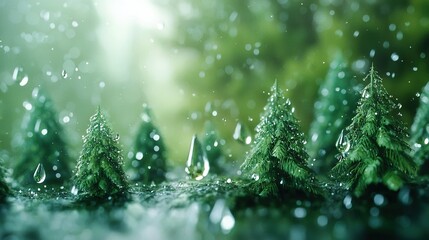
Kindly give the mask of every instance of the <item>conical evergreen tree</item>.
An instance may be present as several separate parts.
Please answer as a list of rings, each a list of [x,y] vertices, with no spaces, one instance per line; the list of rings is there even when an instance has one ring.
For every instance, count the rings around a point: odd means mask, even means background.
[[[23,142],[19,149],[23,153],[14,167],[13,176],[22,186],[35,186],[39,184],[48,185],[61,185],[71,177],[71,171],[69,166],[70,158],[66,147],[66,143],[63,136],[63,129],[58,120],[58,116],[51,99],[37,88],[33,90],[32,108],[27,113],[24,118],[23,125]],[[39,164],[44,169],[46,176],[45,181],[36,181],[33,176],[35,171]]]
[[[140,182],[146,184],[159,183],[165,180],[165,175],[167,170],[166,163],[166,150],[161,134],[152,121],[152,115],[148,106],[144,105],[142,117],[143,122],[141,124],[135,140],[133,152],[133,158],[126,163],[127,171],[130,175],[130,179],[135,182]]]
[[[277,195],[283,191],[292,190],[299,190],[305,193],[322,193],[312,170],[307,166],[308,154],[306,153],[304,135],[300,132],[297,119],[293,116],[294,108],[292,108],[289,99],[286,100],[276,81],[271,90],[271,95],[265,108],[260,122],[256,128],[257,133],[250,152],[247,156],[241,168],[244,175],[253,179],[251,187],[259,194],[265,196]]]
[[[80,195],[80,199],[105,199],[108,197],[123,197],[127,195],[128,191],[128,185],[125,173],[122,168],[123,162],[121,151],[118,145],[118,135],[114,136],[111,129],[106,120],[99,107],[96,113],[90,119],[90,124],[84,139],[83,148],[77,163],[74,179],[75,187]]]
[[[335,143],[342,130],[351,123],[353,112],[356,108],[359,97],[355,89],[356,84],[351,71],[347,66],[347,64],[341,55],[337,55],[331,65],[324,82],[320,87],[319,98],[314,106],[314,120],[311,125],[309,133],[310,140],[307,146],[310,157],[316,160],[313,167],[319,172],[326,173],[333,167],[338,160],[335,156],[338,152],[335,147]]]
[[[351,124],[346,129],[346,136],[350,141],[351,147],[348,152],[342,152],[346,156],[333,169],[332,175],[342,182],[353,191],[356,196],[361,196],[364,192],[368,185],[382,183],[392,190],[397,190],[410,178],[416,175],[416,166],[409,155],[410,148],[406,140],[407,136],[407,130],[403,123],[398,115],[399,106],[394,101],[392,96],[390,96],[382,85],[382,80],[372,67],[367,77],[371,82],[363,89],[356,113]]]
[[[429,82],[423,89],[420,98],[420,104],[418,109],[412,126],[411,127],[411,145],[413,150],[412,155],[414,159],[420,168],[420,174],[425,175],[429,175]]]
[[[7,184],[5,180],[5,173],[6,171],[4,167],[3,166],[3,161],[0,157],[0,204],[6,202],[7,197],[10,193],[10,189]]]
[[[225,169],[224,167],[225,161],[225,157],[223,153],[218,133],[215,128],[211,121],[207,121],[205,124],[204,134],[202,144],[205,149],[210,166],[210,172],[216,174],[220,175],[225,173]]]

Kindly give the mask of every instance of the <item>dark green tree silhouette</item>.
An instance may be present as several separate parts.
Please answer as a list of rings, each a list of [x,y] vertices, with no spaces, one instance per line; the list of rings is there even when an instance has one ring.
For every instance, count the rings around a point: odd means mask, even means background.
[[[335,177],[353,191],[356,196],[361,196],[369,185],[382,183],[390,189],[396,191],[406,182],[416,175],[417,168],[409,154],[410,148],[407,142],[407,130],[400,118],[398,111],[401,106],[394,102],[393,97],[387,93],[382,84],[382,79],[378,76],[372,66],[370,71],[366,78],[370,78],[370,83],[363,89],[361,98],[356,111],[356,115],[353,119],[351,124],[346,128],[346,136],[350,141],[351,147],[349,151],[345,150],[342,154],[346,157],[339,161],[337,165],[333,168],[332,176]]]
[[[260,121],[256,128],[257,132],[251,150],[241,167],[242,171],[245,176],[253,178],[251,188],[261,195],[266,196],[278,195],[281,192],[289,190],[298,190],[305,193],[311,193],[322,194],[312,170],[307,165],[308,155],[305,148],[305,142],[303,134],[299,129],[298,121],[293,115],[294,111],[289,100],[285,98],[275,82],[271,90],[271,94]]]
[[[222,148],[219,136],[217,131],[215,127],[211,121],[207,121],[205,124],[204,134],[202,142],[203,148],[205,149],[210,166],[210,172],[220,175],[226,173],[225,164],[225,157]]]
[[[166,149],[161,135],[157,127],[153,124],[151,111],[147,105],[144,105],[142,117],[142,121],[135,140],[132,159],[126,163],[127,172],[130,174],[130,179],[135,182],[141,182],[145,184],[155,183],[159,183],[165,180],[165,175],[167,170],[166,161]]]
[[[6,171],[3,165],[3,161],[0,157],[0,204],[6,202],[7,197],[10,193],[10,189],[7,184],[5,180],[5,173]]]
[[[420,168],[420,174],[425,175],[429,175],[429,82],[423,89],[420,98],[420,103],[412,126],[411,127],[411,145],[413,150],[412,155],[415,161]]]
[[[31,108],[24,117],[23,124],[23,141],[20,147],[19,147],[21,154],[13,168],[13,177],[23,186],[35,186],[39,184],[48,185],[61,185],[71,177],[71,170],[69,166],[70,158],[66,147],[66,143],[64,139],[63,128],[58,119],[58,115],[54,108],[52,100],[39,89],[33,89],[33,97],[31,103]],[[33,177],[39,164],[43,167],[46,176],[45,180],[41,175],[37,180]]]
[[[331,64],[325,80],[320,88],[319,97],[314,106],[314,120],[311,125],[309,133],[310,139],[307,147],[310,157],[317,160],[314,163],[314,169],[319,172],[326,173],[334,166],[337,161],[335,155],[339,152],[335,147],[335,143],[342,130],[351,123],[353,112],[356,108],[359,97],[355,89],[356,85],[353,75],[342,55],[338,54]]]
[[[121,151],[118,145],[119,135],[114,135],[99,107],[98,108],[96,114],[90,118],[90,124],[84,139],[83,148],[77,163],[74,179],[75,187],[79,194],[81,199],[95,200],[100,199],[105,199],[109,197],[121,198],[127,196],[129,186],[128,185],[126,175],[122,168],[123,162]]]

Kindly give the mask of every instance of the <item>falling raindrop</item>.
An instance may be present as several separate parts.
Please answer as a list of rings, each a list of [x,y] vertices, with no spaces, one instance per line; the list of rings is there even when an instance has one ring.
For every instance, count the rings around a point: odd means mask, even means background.
[[[344,205],[347,209],[351,209],[352,207],[352,197],[349,195],[348,195],[343,199],[343,203]]]
[[[376,194],[373,199],[373,200],[375,204],[375,205],[380,206],[384,204],[385,200],[383,195],[381,194]]]
[[[20,86],[24,86],[28,83],[29,79],[27,75],[25,75],[22,79],[19,84]]]
[[[221,229],[224,234],[228,234],[234,227],[235,223],[235,219],[230,210],[223,199],[218,199],[215,203],[213,207],[209,216],[210,221],[215,225],[219,225]]]
[[[335,145],[340,152],[345,157],[347,153],[350,149],[350,141],[349,141],[347,136],[345,135],[344,134],[344,130],[342,130],[337,140]]]
[[[233,138],[234,139],[244,144],[249,145],[252,141],[252,137],[250,134],[250,132],[242,123],[238,122],[236,126],[234,131]]]
[[[362,98],[369,98],[370,96],[369,92],[365,89],[362,91]]]
[[[43,164],[39,163],[33,175],[34,180],[38,183],[39,183],[39,184],[44,182],[46,178],[46,174],[45,170],[43,166]]]
[[[399,55],[398,54],[394,52],[394,53],[391,54],[391,59],[394,61],[398,61],[399,59]]]
[[[61,74],[62,78],[66,79],[68,76],[68,72],[67,74],[66,70],[62,70]]]
[[[196,136],[197,135],[193,135],[191,143],[190,150],[186,164],[185,172],[192,178],[196,180],[200,180],[204,178],[208,173],[210,168],[208,160],[205,152],[202,146],[202,145]]]
[[[258,181],[259,179],[259,175],[254,173],[254,175],[253,173],[251,177],[254,181]]]
[[[77,195],[78,194],[78,190],[76,186],[73,186],[71,190],[71,192],[73,195]]]

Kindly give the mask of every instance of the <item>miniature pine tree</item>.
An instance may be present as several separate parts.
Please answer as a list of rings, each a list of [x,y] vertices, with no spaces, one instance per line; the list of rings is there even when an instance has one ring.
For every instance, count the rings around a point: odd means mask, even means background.
[[[36,186],[37,184],[52,185],[61,185],[72,176],[69,164],[70,157],[66,148],[66,143],[63,136],[63,130],[62,126],[59,122],[57,113],[54,108],[52,100],[48,97],[40,90],[37,88],[33,90],[32,109],[24,116],[23,126],[24,130],[23,135],[23,143],[20,147],[22,154],[17,163],[15,164],[13,174],[15,179],[23,186]],[[36,169],[44,170],[35,174]],[[35,176],[40,173],[44,176]]]
[[[3,166],[3,161],[0,157],[0,204],[6,202],[6,199],[9,194],[10,194],[10,190],[5,180],[5,173],[6,171]]]
[[[411,145],[413,149],[412,154],[416,163],[420,166],[420,173],[424,175],[429,175],[429,82],[423,89],[420,98],[420,104],[418,109],[412,126],[411,127]]]
[[[313,172],[307,165],[308,155],[305,148],[305,142],[303,134],[299,129],[298,120],[293,116],[294,108],[292,108],[289,99],[286,100],[276,81],[271,90],[271,95],[265,108],[260,122],[256,128],[257,132],[251,150],[241,167],[242,172],[245,176],[253,178],[251,188],[261,195],[266,196],[278,195],[279,193],[288,189],[294,190],[298,190],[305,193],[311,193],[322,194],[318,185]]]
[[[159,131],[152,122],[152,115],[148,106],[144,105],[142,117],[143,121],[140,126],[135,140],[132,160],[127,162],[127,170],[130,175],[130,179],[135,182],[141,182],[145,184],[159,183],[165,180],[166,168],[166,154],[164,142]]]
[[[84,139],[83,148],[77,163],[74,179],[76,189],[80,195],[81,199],[105,199],[108,197],[122,197],[127,195],[128,189],[128,185],[125,173],[122,168],[123,161],[121,154],[121,150],[118,145],[119,137],[114,135],[99,107],[96,113],[90,119],[90,124]]]
[[[205,149],[210,166],[210,172],[217,174],[222,174],[226,171],[225,170],[223,166],[225,159],[218,134],[212,122],[208,120],[205,124],[205,131],[203,139],[202,144]]]
[[[320,88],[319,98],[314,107],[314,120],[311,125],[309,133],[311,139],[307,147],[311,158],[316,159],[314,168],[318,171],[322,172],[326,172],[334,166],[337,160],[335,156],[338,152],[335,147],[335,143],[342,129],[349,125],[353,116],[353,112],[357,106],[358,96],[353,89],[356,85],[351,72],[342,56],[339,54],[331,64],[324,82]]]
[[[411,177],[416,176],[416,166],[409,155],[410,147],[406,141],[407,135],[407,130],[399,116],[395,115],[399,107],[394,101],[392,96],[390,96],[382,85],[382,80],[372,67],[367,77],[371,82],[363,89],[361,98],[356,111],[356,115],[353,119],[351,124],[346,128],[346,136],[350,141],[351,147],[347,152],[347,148],[343,151],[344,159],[340,160],[337,165],[333,168],[333,175],[346,184],[346,186],[352,190],[356,196],[361,196],[369,185],[382,183],[392,190],[396,191]]]

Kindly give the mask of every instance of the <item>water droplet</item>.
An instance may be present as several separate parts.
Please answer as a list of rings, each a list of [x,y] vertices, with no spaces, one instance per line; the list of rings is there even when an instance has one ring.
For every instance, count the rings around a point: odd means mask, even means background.
[[[362,98],[369,98],[370,96],[369,91],[368,93],[367,89],[364,89],[362,92]]]
[[[384,201],[385,200],[383,195],[379,194],[377,194],[375,195],[373,200],[376,205],[379,206],[383,205]]]
[[[233,138],[234,139],[238,141],[247,145],[249,145],[252,141],[252,137],[250,134],[250,132],[242,123],[238,122],[236,126],[234,131]]]
[[[252,174],[251,178],[256,181],[260,180],[259,179],[259,175],[254,173],[255,174]]]
[[[391,54],[391,59],[394,61],[398,61],[399,59],[399,55],[398,54],[394,52],[394,53]]]
[[[25,75],[22,79],[19,84],[21,86],[25,86],[28,82],[29,79],[27,75]]]
[[[416,93],[416,97],[420,97],[420,93]]]
[[[137,160],[141,160],[143,157],[143,153],[141,152],[137,152],[135,156],[135,157]]]
[[[114,141],[118,141],[120,139],[120,135],[118,134],[117,133],[113,139]]]
[[[46,135],[48,132],[48,130],[46,129],[42,129],[41,132],[42,135]]]
[[[202,146],[202,145],[196,136],[197,135],[193,135],[191,143],[190,150],[186,164],[185,172],[192,178],[196,180],[200,180],[204,178],[208,174],[209,170],[210,169],[208,160],[205,152]]]
[[[322,215],[317,218],[317,222],[320,227],[323,227],[327,225],[328,223],[328,218],[326,216]]]
[[[307,213],[306,209],[302,207],[297,207],[299,208],[295,208],[294,211],[294,216],[297,218],[305,218],[307,214]]]
[[[335,145],[340,152],[344,157],[350,149],[351,144],[346,135],[344,135],[344,130],[342,130],[337,140]]]
[[[212,223],[216,225],[219,225],[223,233],[226,234],[228,233],[234,228],[235,224],[235,219],[230,210],[223,199],[218,199],[215,203],[210,213],[209,218]]]
[[[14,72],[13,70],[12,78],[14,81],[17,80],[18,74],[19,72],[19,68],[17,67],[15,67]]]
[[[348,195],[343,199],[343,203],[344,205],[347,209],[351,209],[352,207],[352,197],[349,195]]]
[[[73,195],[77,195],[78,194],[78,190],[76,186],[73,186],[71,190],[71,192]]]
[[[67,74],[66,70],[62,70],[61,74],[62,78],[66,79],[68,76],[68,72]]]
[[[43,166],[43,164],[39,163],[33,175],[34,180],[38,183],[43,183],[46,178],[46,174],[45,170]]]

